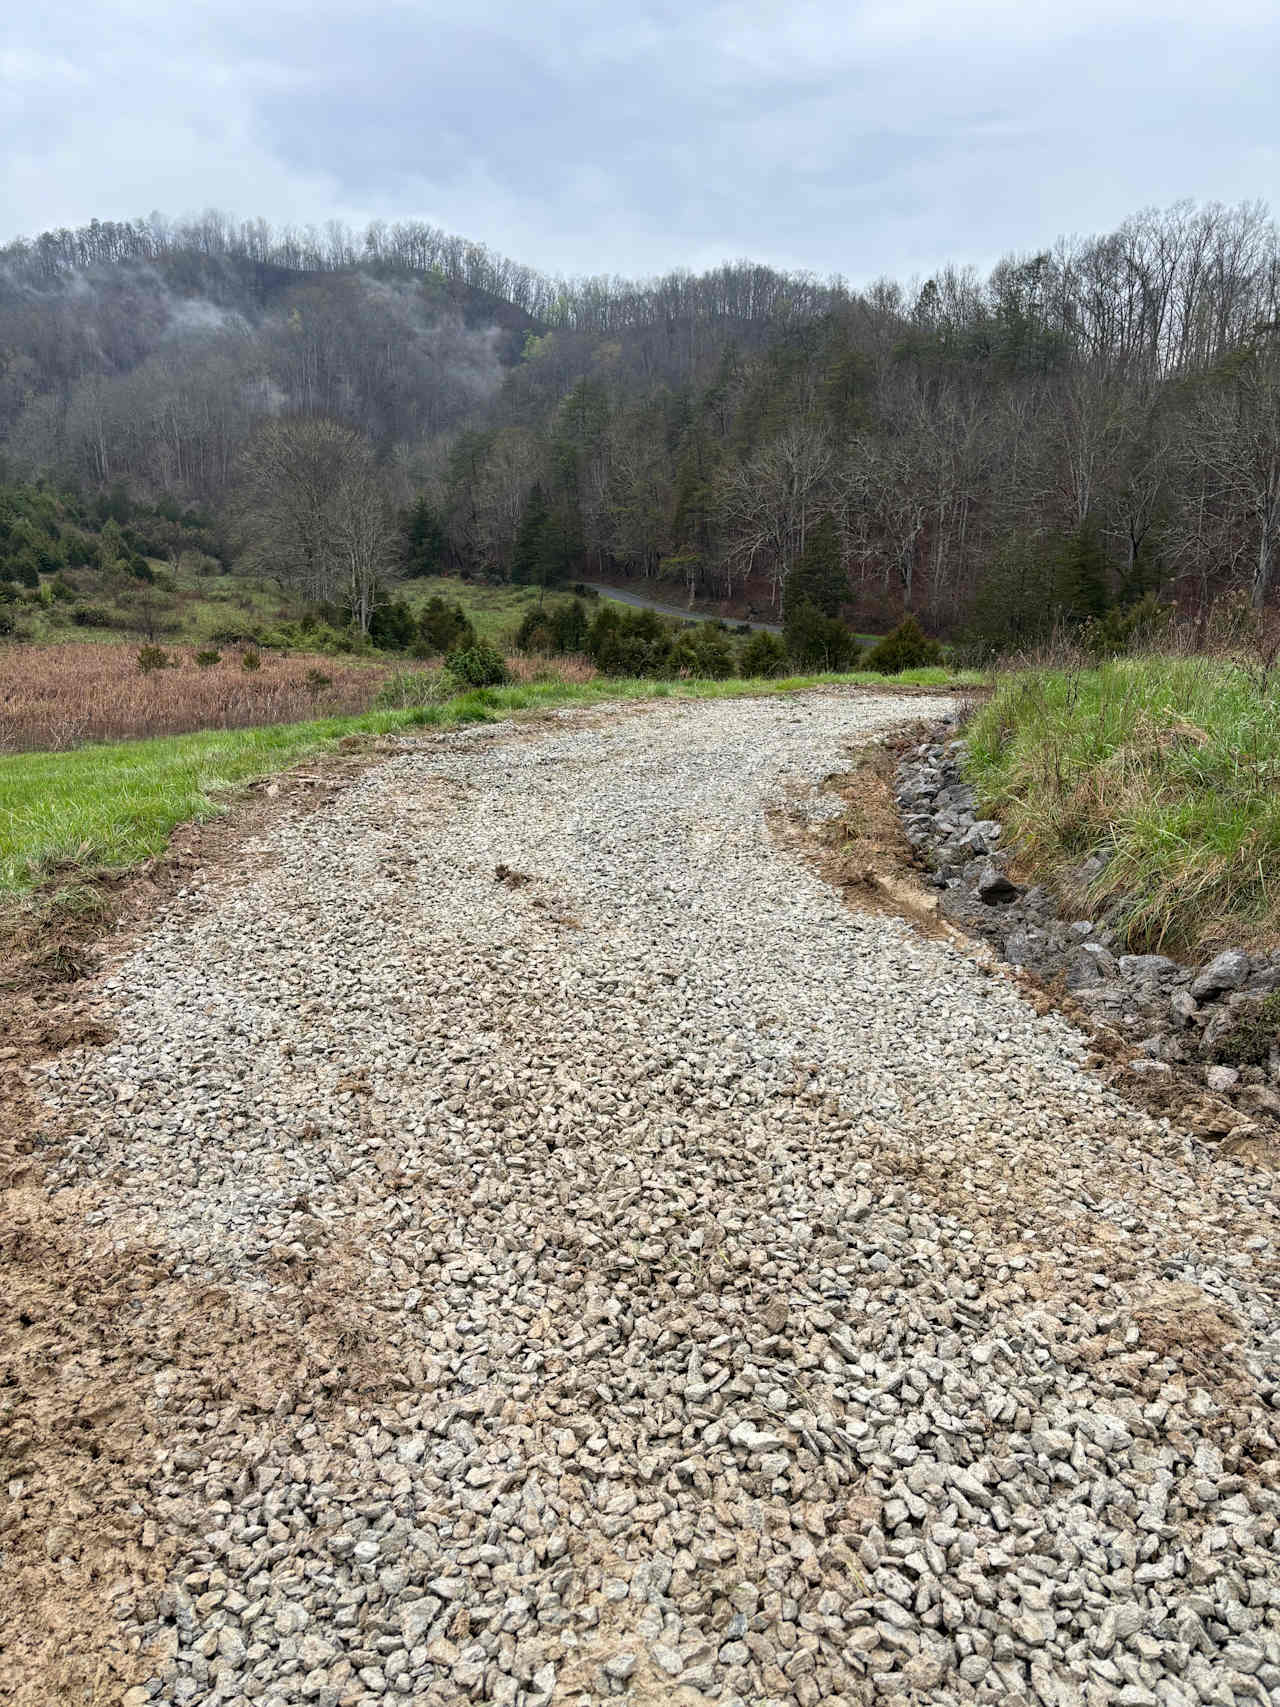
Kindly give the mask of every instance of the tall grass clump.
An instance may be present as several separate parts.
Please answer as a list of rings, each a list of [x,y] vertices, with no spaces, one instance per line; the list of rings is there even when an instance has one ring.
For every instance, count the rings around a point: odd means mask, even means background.
[[[1280,941],[1280,671],[1232,658],[1151,654],[1096,664],[1014,671],[1002,678],[969,727],[971,773],[984,809],[1001,819],[1028,867],[1051,878],[1072,903],[1106,909],[1133,946],[1191,952],[1231,943]],[[1085,881],[1077,871],[1088,855],[1105,855],[1102,871]]]
[[[382,682],[373,701],[373,709],[406,710],[442,704],[458,691],[455,681],[444,668],[427,668],[415,670],[395,672]]]

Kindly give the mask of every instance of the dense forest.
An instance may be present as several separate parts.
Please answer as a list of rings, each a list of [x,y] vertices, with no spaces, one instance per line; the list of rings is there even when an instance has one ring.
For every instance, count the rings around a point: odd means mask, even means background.
[[[743,263],[647,281],[552,279],[421,223],[300,233],[208,215],[191,222],[100,223],[14,242],[0,252],[0,431],[5,479],[44,482],[74,508],[116,493],[170,518],[199,517],[200,551],[346,609],[364,629],[400,574],[447,572],[541,582],[638,576],[681,586],[691,597],[782,609],[796,565],[830,564],[823,604],[859,627],[883,628],[911,610],[934,632],[1002,646],[1157,598],[1197,613],[1225,594],[1261,607],[1275,592],[1280,531],[1280,243],[1266,208],[1179,205],[1134,216],[1117,231],[1002,260],[987,276],[952,267],[911,286],[883,279],[863,289]],[[31,537],[10,527],[0,546],[30,574]]]

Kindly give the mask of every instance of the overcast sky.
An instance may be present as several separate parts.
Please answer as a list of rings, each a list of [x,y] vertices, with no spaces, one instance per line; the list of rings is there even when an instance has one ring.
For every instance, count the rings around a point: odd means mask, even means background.
[[[882,273],[902,276],[1042,245],[1061,233],[1103,231],[1141,207],[1180,199],[1280,201],[1280,118],[1277,114],[1280,6],[1269,0],[731,0],[640,0],[619,6],[579,0],[194,0],[54,0],[10,12],[1,42],[2,236],[99,218],[192,213],[209,206],[283,222],[421,217],[551,272],[640,274],[746,256],[863,281]]]

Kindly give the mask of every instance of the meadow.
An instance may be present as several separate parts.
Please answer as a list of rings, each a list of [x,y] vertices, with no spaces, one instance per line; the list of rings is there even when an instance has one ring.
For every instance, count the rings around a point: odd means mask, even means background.
[[[505,584],[497,585],[450,576],[416,578],[399,583],[395,592],[418,615],[432,597],[439,597],[447,603],[460,605],[479,638],[502,646],[516,630],[527,612],[549,597],[564,598],[563,591],[548,596],[540,588]]]

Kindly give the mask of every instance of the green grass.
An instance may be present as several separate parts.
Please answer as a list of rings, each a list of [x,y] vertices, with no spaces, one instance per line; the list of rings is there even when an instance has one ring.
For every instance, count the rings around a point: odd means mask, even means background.
[[[440,576],[403,581],[395,590],[417,613],[432,596],[439,596],[450,604],[459,603],[480,638],[500,642],[510,641],[527,610],[542,600],[558,603],[574,596],[570,587],[556,587],[543,592],[540,588],[467,582],[455,577]],[[678,608],[682,605],[681,588],[645,585],[635,591]],[[584,601],[590,613],[601,603],[611,603],[626,611],[635,608],[605,592]],[[857,638],[863,648],[875,644],[880,636],[860,633]],[[688,612],[687,621],[717,620],[701,612]],[[735,622],[729,618],[727,626],[732,630]]]
[[[392,727],[405,721],[405,714],[388,713],[369,717],[196,734],[86,748],[53,754],[22,754],[0,759],[0,890],[21,891],[63,864],[119,870],[162,851],[176,824],[213,815],[230,790],[334,745],[343,735]]]
[[[0,893],[21,894],[66,868],[120,870],[162,852],[175,825],[219,813],[235,789],[333,747],[347,735],[375,735],[413,727],[448,728],[561,705],[592,704],[623,699],[724,698],[790,692],[825,685],[912,683],[941,687],[957,680],[942,669],[925,669],[886,679],[862,673],[797,677],[774,681],[594,681],[586,685],[552,681],[475,690],[438,704],[298,724],[192,734],[45,754],[20,754],[0,758]]]
[[[302,614],[303,605],[254,578],[234,575],[199,576],[155,559],[148,560],[160,579],[154,586],[84,568],[66,572],[63,578],[78,587],[77,602],[108,612],[114,624],[109,628],[81,627],[72,621],[71,603],[59,600],[23,602],[15,608],[21,639],[37,644],[89,642],[137,645],[151,623],[161,644],[205,645],[219,629],[249,625],[269,628]],[[58,576],[45,576],[43,585],[46,595]]]
[[[459,604],[480,638],[499,643],[509,640],[527,611],[542,598],[555,599],[560,595],[553,592],[544,595],[539,588],[507,585],[495,586],[464,581],[460,578],[441,576],[407,580],[397,585],[396,592],[418,614],[433,595],[442,598],[448,605]]]
[[[1280,941],[1280,677],[1223,659],[1144,656],[1085,669],[1029,671],[1005,677],[969,726],[972,777],[985,810],[1002,819],[1031,870],[1058,885],[1073,901],[1111,908],[1133,945],[1191,953],[1230,943]],[[1110,861],[1086,895],[1071,874],[1088,854],[1110,849]]]

